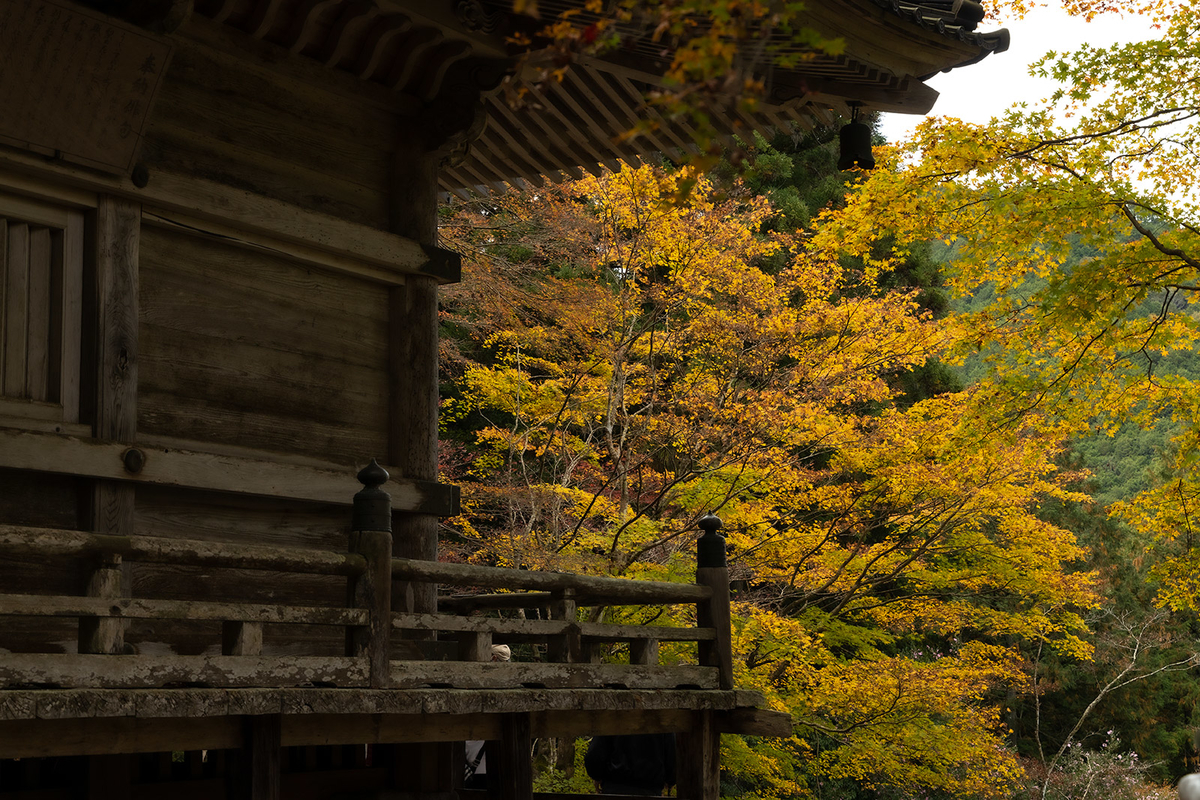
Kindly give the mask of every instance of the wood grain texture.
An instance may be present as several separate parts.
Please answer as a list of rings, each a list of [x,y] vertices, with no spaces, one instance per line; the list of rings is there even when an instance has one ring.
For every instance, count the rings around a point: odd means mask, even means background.
[[[765,699],[758,693],[749,691],[586,689],[413,689],[402,691],[341,688],[188,688],[158,689],[12,689],[0,693],[0,720],[111,718],[137,717],[142,719],[211,717],[281,713],[288,716],[320,714],[405,715],[478,715],[525,711],[551,712],[701,710],[725,711],[761,706]]]
[[[47,401],[52,396],[57,399],[57,386],[52,392],[49,384],[51,372],[50,363],[51,356],[56,350],[53,327],[58,318],[52,299],[53,277],[57,270],[53,262],[52,230],[41,226],[29,230],[28,334],[25,396],[35,401]]]
[[[28,339],[29,228],[29,224],[9,220],[7,224],[6,249],[3,297],[3,370],[0,376],[0,393],[8,397],[19,398],[25,397],[27,343]]]
[[[42,432],[0,428],[0,468],[31,470],[121,481],[128,484],[141,483],[290,499],[341,506],[349,505],[358,487],[353,469],[328,469],[292,463],[142,445],[136,447],[145,462],[137,473],[127,470],[124,457],[130,449],[127,445]],[[453,487],[434,483],[398,480],[384,486],[393,497],[393,507],[447,515],[456,513],[457,493]]]
[[[713,592],[710,599],[697,604],[697,626],[713,629],[716,633],[715,639],[700,644],[700,663],[717,667],[720,674],[720,685],[722,689],[733,689],[732,645],[728,567],[698,567],[696,571],[696,585],[708,588]]]
[[[159,687],[172,684],[261,687],[310,685],[315,683],[349,687],[362,687],[368,684],[368,668],[364,660],[347,658],[221,656],[144,656],[7,654],[0,664],[0,685],[46,685],[62,687],[124,688]]]
[[[526,713],[511,713],[501,715],[499,747],[488,751],[498,756],[501,784],[501,800],[532,800],[533,792],[532,758],[532,735],[530,715]]]
[[[279,79],[251,70],[198,44],[181,41],[145,137],[142,160],[152,169],[166,168],[249,189],[261,195],[380,229],[386,225],[386,161],[388,132],[395,128],[394,117],[377,109],[345,99],[325,99]]]
[[[93,192],[109,193],[136,199],[158,215],[174,213],[212,223],[218,237],[231,230],[248,231],[261,241],[270,239],[327,252],[337,257],[331,262],[345,266],[351,273],[360,271],[381,283],[402,283],[408,273],[431,274],[441,282],[456,282],[461,263],[457,254],[420,244],[402,236],[256,194],[242,185],[230,185],[178,171],[156,169],[148,186],[138,188],[127,177],[112,177],[64,164],[49,163],[35,155],[14,151],[0,152],[0,172],[42,186],[48,179],[57,182],[55,194],[69,195],[75,203],[86,206],[91,204],[78,198]],[[353,266],[356,262],[366,265],[366,270]]]
[[[93,301],[96,309],[95,367],[97,371],[94,431],[96,438],[120,442],[131,442],[136,438],[137,424],[138,340],[138,269],[141,205],[119,198],[107,196],[100,198],[95,216],[95,281]]]
[[[368,624],[369,614],[367,609],[292,606],[218,602],[197,600],[181,601],[125,598],[118,596],[114,598],[95,595],[84,597],[0,594],[0,616],[44,616],[145,618],[316,624],[336,626],[360,626]]]
[[[415,688],[425,686],[442,686],[458,688],[506,688],[539,687],[547,689],[598,687],[623,687],[629,689],[674,689],[686,686],[702,689],[717,688],[717,670],[707,667],[673,666],[631,666],[616,664],[492,663],[418,662],[392,662],[391,670],[393,688]]]
[[[651,581],[638,581],[565,573],[542,572],[450,563],[427,562],[396,557],[393,561],[393,576],[399,579],[451,583],[467,586],[510,589],[575,590],[580,605],[608,603],[610,598],[614,604],[681,603],[696,602],[710,598],[713,590],[707,586]]]
[[[720,757],[720,732],[715,723],[714,714],[708,710],[693,713],[693,723],[688,729],[677,734],[677,797],[681,800],[720,800]]]

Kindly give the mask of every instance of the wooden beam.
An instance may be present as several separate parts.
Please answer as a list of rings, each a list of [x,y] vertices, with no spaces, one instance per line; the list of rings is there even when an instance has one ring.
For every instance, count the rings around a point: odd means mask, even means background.
[[[766,709],[742,707],[716,713],[716,728],[722,733],[783,738],[795,735],[794,723],[790,714]]]
[[[351,468],[335,469],[138,444],[132,445],[44,432],[0,428],[0,467],[40,471],[109,480],[128,484],[143,483],[343,505],[349,505],[359,486]],[[444,516],[457,514],[458,487],[431,481],[396,478],[383,487],[392,495],[394,509]],[[129,451],[137,450],[136,461],[130,461]]]
[[[6,654],[0,665],[0,685],[50,685],[64,687],[127,688],[150,688],[173,684],[201,684],[220,687],[239,687],[299,686],[317,683],[349,687],[368,686],[368,666],[364,659],[326,657],[262,656],[120,656],[81,654]]]
[[[332,256],[323,262],[326,267],[347,269],[381,282],[401,284],[408,274],[424,274],[444,283],[456,280],[460,269],[459,255],[405,237],[310,210],[192,175],[156,169],[145,188],[136,187],[128,177],[109,176],[14,150],[0,151],[0,187],[6,180],[36,188],[54,182],[61,189],[40,191],[40,196],[65,195],[76,205],[86,205],[91,193],[101,193],[142,203],[154,223],[174,227],[190,227],[196,235],[221,236],[232,232],[233,243],[241,246],[274,249],[293,259],[319,259],[322,252]]]
[[[93,755],[199,749],[217,750],[238,748],[242,744],[241,719],[237,717],[209,717],[186,719],[148,719],[125,717],[111,718],[0,721],[0,750],[6,758],[39,758],[78,755]]]
[[[578,603],[585,605],[596,603],[598,598],[618,604],[681,603],[701,602],[712,597],[712,589],[708,586],[652,581],[640,581],[562,573],[531,571],[448,563],[428,562],[397,557],[393,562],[393,576],[398,579],[449,583],[490,588],[559,590],[575,589]]]
[[[706,641],[715,638],[714,630],[705,628],[677,628],[597,623],[577,623],[568,619],[538,620],[456,616],[449,614],[393,614],[393,625],[401,629],[461,632],[486,632],[490,634],[551,637],[561,636],[575,630],[584,637],[598,641],[664,640],[669,641]]]
[[[711,689],[717,686],[717,671],[712,667],[602,664],[505,663],[425,662],[391,662],[391,675],[393,688],[414,688],[424,686],[438,686],[462,688],[538,688],[553,689],[594,687],[623,687],[627,689],[673,689],[684,687]]]
[[[368,609],[312,607],[202,601],[161,600],[95,596],[75,597],[0,594],[0,616],[107,617],[137,619],[177,619],[331,625],[338,626],[359,626],[368,624]]]
[[[259,569],[310,574],[354,576],[362,573],[366,567],[363,557],[350,553],[335,553],[312,549],[274,547],[265,545],[248,545],[142,536],[107,536],[75,531],[35,527],[0,525],[0,551],[45,558],[60,556],[84,556],[102,553],[114,553],[135,561],[240,569]]]
[[[0,692],[0,721],[138,717],[143,719],[213,717],[276,713],[304,716],[315,714],[407,715],[490,714],[513,711],[578,712],[590,709],[629,712],[641,710],[727,710],[762,705],[764,699],[756,692],[683,689],[612,689],[602,688],[543,690],[483,689],[409,689],[402,692],[361,688],[307,688],[35,689],[7,689]]]
[[[149,210],[144,213],[146,223],[187,235],[218,240],[224,243],[249,250],[263,252],[295,262],[352,275],[388,285],[402,285],[412,273],[429,274],[437,283],[454,283],[461,279],[461,259],[457,254],[436,248],[403,248],[395,255],[404,261],[403,268],[395,264],[385,266],[340,252],[336,252],[258,232],[165,210]]]

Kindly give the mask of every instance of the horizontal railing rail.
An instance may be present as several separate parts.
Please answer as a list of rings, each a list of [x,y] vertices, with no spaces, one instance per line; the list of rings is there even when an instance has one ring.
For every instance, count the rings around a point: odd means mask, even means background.
[[[78,556],[110,554],[140,562],[223,568],[251,569],[308,574],[319,574],[351,577],[361,575],[367,566],[365,560],[359,554],[250,544],[232,544],[195,540],[162,538],[149,536],[116,536],[66,530],[0,525],[0,551],[18,555],[57,556]]]
[[[355,497],[355,521],[346,552],[146,536],[116,536],[0,524],[0,555],[35,559],[78,558],[90,571],[84,596],[0,592],[0,617],[74,618],[79,626],[79,653],[6,653],[0,664],[0,687],[130,688],[176,686],[253,687],[320,686],[370,688],[446,687],[465,688],[732,688],[727,572],[724,566],[724,540],[716,534],[716,517],[703,519],[696,585],[423,561],[392,557],[390,499],[380,488],[388,475],[374,464],[359,475],[366,488]],[[237,602],[209,597],[161,598],[131,597],[126,562],[345,578],[345,604]],[[202,655],[139,654],[124,646],[124,632],[131,620],[220,622],[219,656],[211,643],[189,642],[188,649]],[[696,625],[682,627],[589,621],[584,606],[684,606],[682,617],[695,616]],[[344,656],[316,650],[304,651],[304,638],[289,640],[286,626],[323,626],[345,629]],[[433,613],[393,609],[393,583],[403,609],[405,586],[436,583],[451,593]],[[538,644],[546,660],[493,663],[493,644]],[[696,664],[659,665],[660,642],[696,645]],[[498,616],[506,610],[544,608],[547,618],[529,619]],[[628,663],[611,663],[615,644],[628,654]],[[264,625],[277,632],[264,652]]]
[[[566,573],[547,572],[395,558],[391,560],[393,577],[407,580],[494,589],[574,591],[580,605],[630,605],[695,603],[710,600],[713,591],[707,586],[656,581],[644,581]]]

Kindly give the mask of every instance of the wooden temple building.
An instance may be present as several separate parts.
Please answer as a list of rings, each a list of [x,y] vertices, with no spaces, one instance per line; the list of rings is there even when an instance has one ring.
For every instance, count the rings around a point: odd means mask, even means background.
[[[646,113],[641,97],[663,71],[661,46],[632,30],[621,52],[576,63],[560,84],[526,86],[536,102],[513,110],[495,90],[514,69],[511,3],[485,0],[0,0],[0,800],[68,798],[462,798],[462,741],[488,740],[494,796],[531,798],[531,739],[609,733],[676,732],[680,798],[717,798],[719,734],[788,735],[791,722],[732,685],[727,580],[719,536],[706,532],[694,586],[438,563],[438,519],[457,513],[457,489],[437,481],[437,287],[458,278],[458,256],[437,248],[438,195],[566,176],[692,147],[687,126],[666,120],[644,137],[617,139]],[[829,121],[853,100],[871,109],[925,113],[937,96],[924,79],[1006,47],[1006,33],[975,33],[979,7],[970,0],[825,0],[809,3],[812,26],[845,40],[845,51],[769,75],[769,97],[752,116],[730,108],[722,123],[729,132]],[[681,604],[696,608],[693,628],[659,628],[585,623],[587,605]],[[492,643],[544,644],[541,662],[490,663]],[[658,663],[660,641],[695,643],[690,666]],[[625,663],[602,663],[596,654],[617,641]],[[516,618],[515,608],[548,608],[543,619]],[[546,16],[575,0],[541,0]]]

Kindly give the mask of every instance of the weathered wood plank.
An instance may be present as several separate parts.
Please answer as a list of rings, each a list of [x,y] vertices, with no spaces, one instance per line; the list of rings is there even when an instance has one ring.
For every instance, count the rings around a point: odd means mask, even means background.
[[[553,602],[555,595],[551,592],[510,592],[493,594],[439,596],[439,608],[451,613],[468,614],[479,611],[499,610],[517,608],[525,609],[536,608],[548,608]]]
[[[631,666],[612,664],[493,663],[418,662],[392,662],[392,683],[394,688],[414,688],[422,686],[443,686],[459,688],[515,688],[535,686],[551,689],[621,686],[630,689],[672,689],[684,686],[706,689],[717,687],[716,669],[709,667],[675,666]]]
[[[111,536],[56,529],[0,525],[0,550],[20,554],[50,557],[112,553],[137,561],[184,564],[199,567],[221,567],[349,576],[360,574],[365,567],[363,557],[353,554],[247,544],[241,545],[140,536]]]
[[[54,228],[65,228],[68,222],[68,210],[54,202],[48,203],[18,194],[0,194],[0,217],[6,217],[16,221]],[[6,175],[0,174],[0,188],[8,188],[12,183]],[[18,177],[14,189],[21,190],[26,188]]]
[[[684,603],[698,602],[712,596],[711,587],[654,581],[638,581],[573,574],[518,570],[462,564],[444,563],[398,558],[393,560],[393,577],[400,579],[445,583],[492,588],[557,590],[572,589],[576,591],[579,604],[585,605],[602,602],[616,604]]]
[[[53,270],[52,232],[48,227],[30,228],[29,239],[28,329],[26,396],[35,401],[47,401],[51,395],[49,383],[51,373],[50,362],[51,354],[54,349],[53,323],[57,318],[52,315],[51,297]],[[56,388],[52,395],[57,395]]]
[[[238,249],[222,239],[190,238],[149,226],[143,232],[143,291],[141,317],[144,324],[258,345],[271,350],[340,359],[357,366],[385,370],[387,365],[386,291],[377,284],[352,276],[302,266],[275,254]]]
[[[216,602],[210,601],[174,601],[170,600],[92,597],[73,597],[2,594],[0,598],[0,615],[92,617],[123,617],[130,618],[233,621],[352,626],[367,624],[369,615],[366,609],[312,607]]]
[[[140,471],[131,473],[126,467],[125,454],[130,448],[124,445],[42,432],[0,429],[0,467],[254,495],[294,499],[342,506],[350,504],[358,486],[352,470],[321,469],[302,465],[138,445],[144,461]],[[456,514],[457,487],[422,481],[392,480],[384,488],[391,494],[394,508],[443,515]]]
[[[240,415],[251,412],[264,424],[274,424],[300,441],[292,448],[304,452],[314,449],[295,433],[304,419],[363,438],[377,438],[381,443],[386,435],[386,375],[382,366],[372,368],[342,363],[321,353],[299,353],[263,348],[251,342],[235,342],[225,338],[143,324],[143,392],[162,398],[186,397],[205,404],[213,411],[227,414],[226,427],[244,427]],[[215,430],[203,439],[218,439],[220,432]],[[269,317],[270,310],[262,307],[258,313]]]
[[[234,411],[200,398],[147,390],[141,393],[139,428],[149,435],[188,439],[204,443],[203,450],[211,443],[214,450],[239,444],[260,450],[277,452],[286,458],[297,456],[319,458],[348,467],[362,464],[363,459],[384,450],[384,435],[371,430],[315,421],[303,425],[304,436],[297,436],[297,419],[255,410]]]
[[[135,523],[138,529],[156,537],[188,539],[236,544],[249,542],[262,545],[341,552],[344,548],[351,513],[344,506],[221,492],[177,488],[142,483],[137,486],[137,503]]]
[[[62,290],[61,365],[60,398],[65,423],[80,422],[81,385],[83,298],[83,273],[85,237],[85,221],[83,212],[73,211],[68,214],[68,224],[62,235],[61,273],[63,286]]]
[[[288,715],[332,714],[393,715],[477,715],[522,711],[578,713],[582,711],[693,710],[708,709],[718,711],[755,707],[765,700],[756,692],[664,689],[639,690],[625,689],[409,689],[404,691],[343,688],[228,688],[142,689],[11,689],[0,692],[0,720],[98,718],[103,717],[182,718],[277,713]]]
[[[580,632],[583,637],[598,642],[640,641],[644,640],[667,641],[710,641],[716,636],[712,628],[680,628],[655,626],[622,625],[602,623],[579,623]]]
[[[615,642],[636,640],[699,641],[712,640],[715,635],[713,629],[689,628],[677,628],[596,623],[575,623],[565,620],[542,620],[500,619],[481,617],[465,617],[446,614],[399,614],[393,614],[393,625],[400,629],[491,633],[550,637],[563,635],[575,628],[585,637],[597,641]]]
[[[790,714],[767,709],[742,707],[721,712],[715,715],[716,725],[719,732],[746,735],[783,738],[794,735],[794,723]]]
[[[156,213],[164,211],[178,212],[212,222],[344,256],[347,261],[338,263],[362,262],[370,266],[369,278],[379,280],[376,267],[397,276],[393,283],[402,283],[405,275],[412,273],[434,275],[440,282],[455,282],[460,269],[458,254],[432,247],[424,247],[404,237],[302,208],[296,205],[257,195],[246,189],[167,170],[156,170],[148,186],[138,189],[127,177],[112,177],[58,163],[51,163],[35,155],[13,150],[0,152],[0,169],[24,176],[52,177],[70,188],[112,193],[139,199]]]
[[[327,657],[201,656],[143,656],[7,654],[0,664],[0,686],[45,685],[64,687],[126,688],[153,687],[182,683],[226,687],[298,686],[320,684],[348,687],[364,687],[369,683],[368,667],[364,659]]]
[[[394,628],[409,630],[509,634],[532,636],[554,636],[564,634],[570,625],[566,622],[537,620],[512,620],[477,617],[462,617],[445,614],[418,614],[396,613],[391,616]]]
[[[16,398],[25,397],[27,328],[28,316],[29,242],[29,225],[24,223],[9,221],[7,225],[3,319],[3,371],[0,375],[0,394]]]
[[[212,750],[235,749],[242,744],[242,719],[235,717],[215,717],[185,719],[141,719],[131,717],[121,718],[0,721],[0,751],[8,758],[36,758],[75,755],[97,755],[123,753],[157,752],[195,748]]]

